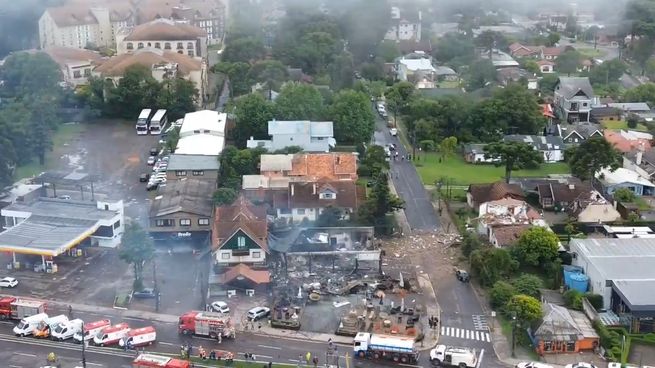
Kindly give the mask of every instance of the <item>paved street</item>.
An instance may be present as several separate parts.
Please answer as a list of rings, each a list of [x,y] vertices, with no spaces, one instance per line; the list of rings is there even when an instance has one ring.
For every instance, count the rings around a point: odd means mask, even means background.
[[[404,211],[408,222],[411,228],[415,230],[433,231],[439,229],[439,222],[433,207],[429,194],[425,189],[421,180],[414,166],[411,162],[405,161],[399,159],[395,161],[391,159],[391,172],[393,183],[399,196],[405,201],[405,207]],[[384,120],[375,111],[376,121],[376,130],[374,134],[374,142],[379,145],[384,146],[390,143],[394,143],[398,147],[399,157],[403,156],[407,156],[408,152],[402,145],[397,137],[391,136]]]

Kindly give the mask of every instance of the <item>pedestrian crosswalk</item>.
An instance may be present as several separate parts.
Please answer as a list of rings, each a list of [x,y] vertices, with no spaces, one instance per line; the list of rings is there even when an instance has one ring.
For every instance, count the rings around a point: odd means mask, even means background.
[[[441,329],[441,336],[449,336],[457,338],[487,342],[491,341],[489,333],[484,331],[477,331],[458,328],[442,326]]]

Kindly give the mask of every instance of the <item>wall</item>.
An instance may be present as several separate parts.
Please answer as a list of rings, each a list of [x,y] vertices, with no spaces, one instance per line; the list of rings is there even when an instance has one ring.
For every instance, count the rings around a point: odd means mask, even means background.
[[[205,38],[172,41],[160,40],[145,40],[131,41],[123,40],[119,38],[117,48],[117,54],[119,55],[133,52],[141,48],[153,48],[168,51],[182,53],[188,56],[195,57],[206,57],[207,53],[206,42]],[[170,49],[166,49],[166,44],[170,44]],[[178,43],[181,43],[182,48],[178,48]],[[141,43],[142,47],[138,47]],[[133,48],[129,48],[130,44]]]
[[[225,250],[221,249],[215,252],[214,258],[216,263],[223,265],[231,264],[246,263],[250,264],[257,263],[264,263],[266,259],[266,252],[260,248],[256,249],[249,249],[248,254],[249,255],[237,256],[232,255],[232,250]],[[259,252],[260,257],[258,258],[253,257],[253,252]],[[224,254],[230,254],[230,259],[223,259]]]
[[[182,212],[176,212],[176,213],[164,216],[156,217],[149,217],[149,226],[148,230],[151,232],[180,232],[203,231],[211,231],[211,216],[200,216],[193,214]],[[175,221],[173,226],[156,226],[156,219],[170,219]],[[191,219],[191,226],[180,226],[179,219]],[[198,225],[198,218],[205,218],[209,219],[209,223],[206,225]]]
[[[604,308],[606,309],[610,308],[611,294],[611,287],[605,287],[606,280],[603,274],[586,258],[584,253],[581,253],[575,242],[571,242],[571,252],[576,254],[572,261],[572,264],[583,268],[584,272],[589,278],[589,291],[603,296]]]
[[[167,170],[167,181],[175,180],[179,180],[183,178],[189,178],[205,180],[212,181],[217,181],[218,175],[218,170],[202,170],[203,175],[193,175],[193,170],[186,170],[186,176],[178,176],[176,170]]]

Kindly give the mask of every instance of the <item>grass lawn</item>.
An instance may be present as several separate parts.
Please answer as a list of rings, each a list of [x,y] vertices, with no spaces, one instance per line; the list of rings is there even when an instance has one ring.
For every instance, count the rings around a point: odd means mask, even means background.
[[[62,124],[54,134],[52,138],[53,144],[53,150],[46,155],[46,161],[45,165],[40,165],[36,157],[33,158],[32,161],[24,165],[17,167],[14,175],[14,179],[17,180],[34,176],[42,172],[54,168],[55,157],[59,157],[59,153],[63,147],[80,134],[88,127],[82,124]]]
[[[621,129],[628,130],[628,129],[632,130],[648,132],[648,127],[644,124],[639,122],[636,128],[630,128],[627,126],[627,122],[622,120],[617,120],[619,121],[608,121],[604,122],[601,124],[603,128],[608,129],[618,130]]]
[[[416,162],[417,170],[422,179],[425,184],[433,184],[438,180],[445,177],[454,180],[454,185],[466,185],[474,183],[488,183],[504,179],[504,167],[497,167],[491,164],[472,164],[466,163],[462,157],[456,154],[452,155],[442,162],[439,162],[441,155],[437,153],[428,153],[421,156],[421,160]],[[512,172],[512,177],[539,177],[551,174],[566,174],[570,173],[569,166],[565,163],[550,163],[548,164],[542,164],[540,168],[535,170],[518,170]]]
[[[583,57],[588,58],[596,58],[604,56],[607,52],[597,49],[595,49],[592,47],[588,48],[576,48],[576,52],[577,50]]]

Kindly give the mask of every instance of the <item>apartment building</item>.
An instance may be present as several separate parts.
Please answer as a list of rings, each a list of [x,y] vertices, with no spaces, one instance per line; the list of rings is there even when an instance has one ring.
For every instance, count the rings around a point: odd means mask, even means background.
[[[117,51],[118,55],[129,53],[146,48],[153,48],[167,51],[171,51],[187,55],[191,57],[206,57],[207,53],[207,34],[203,29],[184,23],[177,22],[169,19],[161,18],[137,26],[132,28],[123,28],[118,34],[116,39]]]

